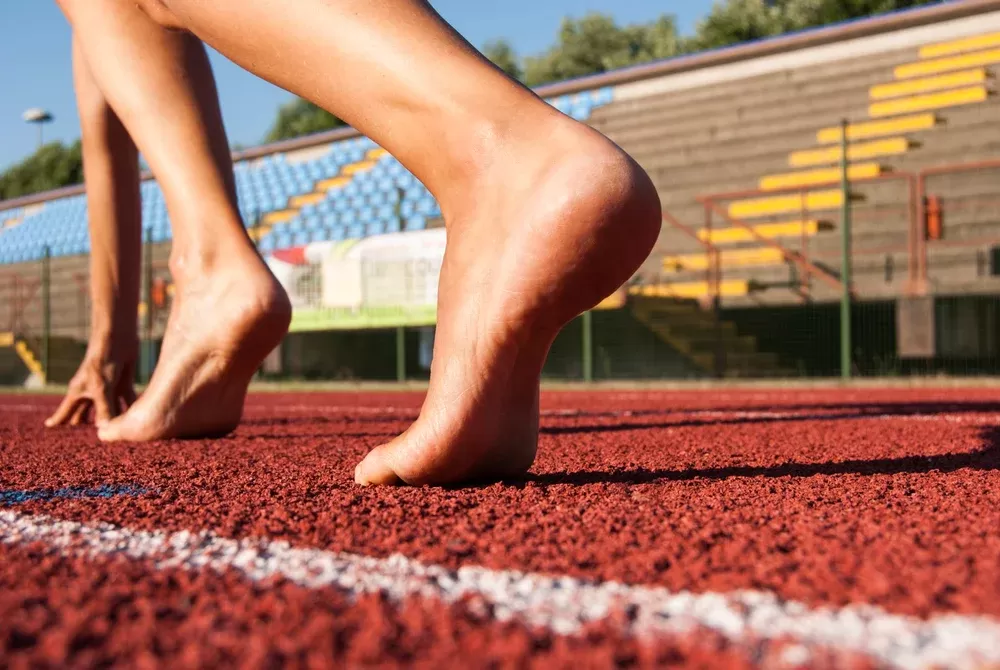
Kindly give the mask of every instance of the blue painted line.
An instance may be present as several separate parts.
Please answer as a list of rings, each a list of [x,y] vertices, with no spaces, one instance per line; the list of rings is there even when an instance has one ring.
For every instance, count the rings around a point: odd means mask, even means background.
[[[138,496],[149,492],[145,489],[133,486],[118,486],[104,485],[94,488],[71,487],[56,489],[24,490],[0,490],[0,505],[11,505],[39,501],[44,501],[64,499],[104,499],[122,496]]]

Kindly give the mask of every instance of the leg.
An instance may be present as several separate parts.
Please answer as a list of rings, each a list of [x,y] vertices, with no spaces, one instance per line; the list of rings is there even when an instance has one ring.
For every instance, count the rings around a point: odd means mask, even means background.
[[[262,360],[285,333],[291,313],[287,297],[256,252],[245,231],[237,209],[232,166],[213,79],[203,46],[192,35],[164,30],[132,4],[115,0],[61,0],[96,82],[150,164],[163,189],[175,234],[170,263],[177,290],[159,364],[147,391],[126,414],[100,427],[99,436],[106,440],[140,440],[225,434],[239,422],[248,383]]]
[[[46,422],[47,426],[79,424],[92,411],[98,424],[108,421],[134,402],[133,375],[138,346],[137,310],[141,249],[141,213],[138,153],[136,147],[94,80],[78,41],[74,38],[73,49],[74,82],[81,125],[91,244],[90,266],[91,312],[91,332],[86,355],[60,407]]]
[[[425,183],[441,204],[450,237],[440,281],[438,330],[429,392],[417,422],[399,438],[372,451],[354,473],[358,483],[440,483],[523,474],[532,464],[537,446],[539,377],[544,360],[556,333],[570,320],[621,286],[644,260],[660,232],[659,202],[653,184],[633,160],[603,136],[559,113],[485,61],[421,0],[308,0],[280,4],[269,0],[144,0],[150,14],[187,28],[242,66],[325,107],[387,148]]]

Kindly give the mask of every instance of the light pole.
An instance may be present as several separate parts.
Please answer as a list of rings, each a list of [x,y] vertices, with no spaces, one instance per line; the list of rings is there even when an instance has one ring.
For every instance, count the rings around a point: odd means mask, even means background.
[[[38,126],[38,146],[40,149],[43,144],[43,128],[44,124],[52,122],[54,118],[50,112],[40,108],[32,108],[24,112],[22,117],[24,121],[30,124],[34,124]]]

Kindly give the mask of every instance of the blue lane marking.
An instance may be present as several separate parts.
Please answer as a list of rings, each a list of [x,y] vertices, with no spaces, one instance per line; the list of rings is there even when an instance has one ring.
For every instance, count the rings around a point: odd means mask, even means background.
[[[105,499],[120,496],[136,496],[145,494],[149,490],[134,486],[118,486],[105,485],[94,488],[71,487],[56,489],[24,490],[0,490],[0,505],[11,505],[29,502],[65,499]]]

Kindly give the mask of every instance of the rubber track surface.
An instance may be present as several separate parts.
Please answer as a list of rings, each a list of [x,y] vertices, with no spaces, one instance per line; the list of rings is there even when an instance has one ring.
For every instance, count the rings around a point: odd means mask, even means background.
[[[532,571],[704,592],[760,589],[812,605],[875,604],[891,612],[927,617],[944,612],[1000,616],[1000,392],[989,390],[808,392],[556,393],[545,395],[539,459],[526,480],[457,489],[361,489],[352,484],[353,467],[367,450],[403,430],[418,412],[420,396],[396,394],[257,395],[250,399],[245,423],[227,440],[102,446],[88,429],[43,430],[39,424],[57,399],[20,396],[0,397],[0,491],[25,491],[114,488],[139,492],[111,497],[30,499],[10,507],[19,512],[147,530],[209,529],[221,536],[285,539],[294,545],[380,557],[397,553],[429,563]],[[351,605],[333,591],[310,591],[290,584],[254,585],[234,576],[157,571],[136,561],[55,557],[30,546],[0,548],[0,652],[10,660],[86,665],[116,660],[127,663],[270,665],[281,660],[407,663],[417,657],[439,665],[461,658],[515,663],[668,662],[715,667],[749,662],[711,637],[643,645],[601,630],[573,640],[476,618],[472,610],[425,603],[397,608],[369,597]]]

